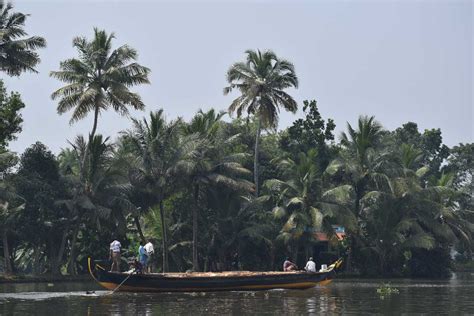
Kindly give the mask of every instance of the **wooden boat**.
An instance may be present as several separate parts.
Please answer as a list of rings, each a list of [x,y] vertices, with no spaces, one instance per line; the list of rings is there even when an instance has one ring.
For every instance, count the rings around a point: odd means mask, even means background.
[[[160,273],[144,274],[109,272],[99,264],[95,264],[90,257],[88,263],[91,276],[102,286],[107,289],[112,290],[131,292],[194,292],[217,291],[248,291],[278,289],[307,289],[318,285],[325,285],[331,282],[335,275],[337,269],[342,263],[342,258],[331,264],[325,271],[313,273],[304,271],[280,272],[258,272],[240,271],[195,273]]]

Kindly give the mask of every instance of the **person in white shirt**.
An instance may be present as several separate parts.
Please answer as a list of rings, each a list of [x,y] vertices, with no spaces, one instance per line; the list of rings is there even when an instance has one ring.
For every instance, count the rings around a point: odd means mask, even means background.
[[[154,248],[152,243],[150,239],[148,239],[148,241],[145,245],[144,247],[148,257],[148,262],[150,262],[150,259],[151,255],[154,254]],[[152,272],[151,263],[149,263],[147,266],[148,273],[150,273]]]
[[[305,270],[308,272],[316,272],[316,266],[315,262],[314,262],[312,257],[310,257],[308,262],[306,263]]]
[[[121,248],[121,244],[119,241],[115,240],[110,244],[110,252],[109,259],[111,259],[112,260],[111,271],[120,272],[120,268],[121,252],[120,254]]]

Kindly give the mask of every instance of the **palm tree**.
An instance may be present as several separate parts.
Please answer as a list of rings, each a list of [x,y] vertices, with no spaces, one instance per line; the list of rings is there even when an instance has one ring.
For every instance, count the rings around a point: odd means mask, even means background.
[[[388,154],[380,150],[379,145],[382,131],[382,127],[373,117],[361,116],[358,121],[358,128],[356,131],[349,123],[347,124],[348,136],[344,131],[341,135],[341,143],[344,147],[346,151],[341,152],[340,156],[331,162],[325,172],[331,176],[342,173],[346,178],[350,185],[345,184],[328,191],[327,195],[336,196],[336,193],[347,196],[354,195],[353,205],[353,209],[355,216],[359,217],[360,213],[360,201],[364,195],[371,186],[380,189],[390,189],[390,180],[384,172],[390,171]]]
[[[35,36],[23,38],[28,35],[24,29],[25,22],[28,15],[17,12],[11,12],[13,5],[2,0],[0,0],[0,70],[5,72],[11,76],[19,76],[22,72],[27,71],[37,73],[35,67],[40,61],[39,55],[34,50],[46,47],[46,42],[44,38]]]
[[[323,231],[329,233],[334,232],[330,222],[336,220],[338,224],[349,227],[355,223],[354,215],[349,212],[335,212],[322,201],[321,196],[323,189],[322,173],[318,170],[318,153],[316,149],[311,149],[306,153],[301,152],[297,155],[295,160],[288,158],[278,158],[273,162],[277,162],[278,169],[281,175],[280,179],[271,179],[266,181],[264,185],[276,198],[276,206],[271,210],[276,219],[282,220],[283,225],[277,238],[281,240],[287,245],[289,245],[293,254],[293,260],[297,258],[299,246],[303,245],[307,253],[308,250],[308,244],[314,241],[313,233],[317,231]]]
[[[17,220],[18,212],[22,210],[24,204],[13,208],[9,202],[19,198],[11,186],[6,179],[9,170],[13,168],[18,161],[18,159],[15,154],[4,149],[0,148],[0,224],[0,228],[4,257],[4,268],[6,274],[11,274],[13,271],[10,248],[8,238],[12,228]]]
[[[99,231],[105,226],[111,227],[114,234],[120,235],[125,234],[126,224],[124,213],[132,213],[137,208],[129,201],[125,175],[122,170],[114,166],[113,146],[108,143],[108,138],[103,139],[102,135],[97,135],[87,143],[83,136],[78,136],[72,145],[73,149],[60,156],[66,158],[79,169],[76,174],[76,168],[72,168],[72,172],[69,176],[69,198],[56,202],[68,208],[72,231],[70,244],[71,246],[68,263],[68,270],[70,274],[76,274],[76,254],[78,243],[79,232],[86,225],[95,226]],[[72,161],[71,153],[76,158]]]
[[[245,111],[249,115],[255,115],[257,122],[257,128],[255,142],[254,165],[254,180],[256,187],[256,194],[258,197],[259,191],[259,173],[258,169],[259,145],[260,132],[262,128],[275,128],[278,123],[278,118],[279,108],[282,107],[286,110],[295,113],[297,109],[297,102],[288,94],[283,90],[293,87],[298,88],[298,79],[295,73],[293,64],[286,60],[280,59],[271,51],[260,52],[262,51],[246,50],[247,57],[245,62],[237,62],[230,67],[227,73],[227,79],[229,86],[224,89],[224,95],[229,94],[232,90],[237,89],[241,95],[234,100],[229,107],[229,113],[237,112],[239,118]]]
[[[222,148],[227,141],[231,141],[235,138],[230,137],[225,140],[218,138],[216,125],[220,123],[221,114],[216,114],[213,109],[207,112],[199,111],[185,130],[187,137],[185,141],[186,146],[190,148],[183,156],[182,160],[178,164],[176,169],[181,173],[185,175],[188,182],[192,187],[195,205],[192,212],[193,216],[193,270],[199,271],[197,240],[198,240],[198,211],[200,207],[199,200],[203,188],[207,186],[219,185],[237,190],[248,191],[253,190],[253,186],[247,181],[243,179],[249,172],[240,163],[245,155],[240,154],[224,155]]]
[[[11,207],[9,203],[5,202],[0,199],[0,216],[1,222],[0,229],[2,241],[4,260],[4,268],[6,274],[12,274],[13,270],[14,252],[13,255],[10,251],[9,235],[13,232],[12,228],[18,225],[18,220],[19,214],[24,208],[24,204],[15,207]]]
[[[361,214],[361,201],[365,194],[373,190],[380,191],[392,191],[390,179],[386,174],[391,172],[393,168],[388,152],[381,151],[380,140],[382,136],[382,127],[373,117],[361,116],[358,121],[358,130],[354,129],[349,123],[347,124],[348,134],[342,133],[341,140],[344,150],[340,152],[340,156],[331,162],[325,170],[326,175],[337,178],[338,177],[343,179],[342,183],[330,189],[323,193],[322,199],[327,208],[331,208],[333,212],[339,212],[345,210],[350,209],[355,217],[359,222],[363,221],[363,214]],[[351,249],[354,249],[355,238],[359,237],[358,227],[354,227],[354,230],[349,232],[350,236]],[[347,269],[351,270],[351,256],[347,261]],[[349,256],[353,255],[350,250]]]
[[[400,165],[401,175],[392,179],[393,190],[388,192],[372,191],[365,194],[361,201],[361,211],[364,215],[365,222],[364,237],[366,246],[362,249],[367,249],[378,259],[381,273],[386,273],[386,266],[387,262],[399,259],[404,251],[409,251],[418,248],[428,250],[454,242],[458,240],[468,245],[472,242],[470,236],[471,224],[460,216],[456,209],[456,205],[451,199],[455,193],[450,189],[452,177],[448,174],[442,174],[434,187],[423,187],[422,178],[426,172],[426,166],[415,169],[416,165],[408,162],[413,162],[418,156],[411,146],[402,146],[400,148],[402,160]]]
[[[60,63],[60,71],[52,71],[49,75],[67,84],[63,87],[57,90],[52,95],[52,99],[60,99],[57,108],[58,113],[62,114],[72,109],[74,110],[70,122],[71,124],[86,117],[89,112],[94,112],[94,121],[92,130],[89,137],[93,139],[96,132],[99,114],[111,107],[122,115],[129,115],[129,107],[139,110],[143,110],[145,106],[138,94],[130,91],[129,88],[137,85],[149,83],[148,75],[151,70],[134,62],[137,58],[137,51],[126,44],[112,51],[112,41],[115,37],[113,33],[109,35],[104,31],[94,28],[94,38],[90,41],[83,37],[77,37],[73,39],[73,46],[78,50],[79,58],[68,59]]]
[[[148,210],[157,204],[159,205],[159,209],[162,238],[163,262],[163,272],[168,272],[168,251],[167,228],[165,221],[163,201],[173,192],[172,186],[175,181],[174,170],[176,164],[180,161],[183,147],[180,144],[180,131],[181,121],[166,122],[163,113],[163,109],[158,111],[150,113],[149,120],[145,119],[141,121],[133,119],[134,128],[125,135],[125,141],[129,141],[135,162],[131,164],[130,171],[130,181],[138,196],[140,201],[135,202],[144,210]],[[139,222],[138,217],[134,217],[138,230]]]

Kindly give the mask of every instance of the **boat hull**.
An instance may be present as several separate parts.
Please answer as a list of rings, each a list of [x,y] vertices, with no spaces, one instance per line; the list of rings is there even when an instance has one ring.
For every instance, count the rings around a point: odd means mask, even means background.
[[[333,279],[338,262],[331,265],[327,271],[314,273],[304,272],[266,272],[261,273],[251,272],[246,273],[244,272],[208,273],[196,274],[192,273],[184,274],[171,273],[167,274],[134,274],[111,272],[107,271],[99,265],[95,265],[89,260],[89,269],[92,276],[100,285],[107,289],[112,290],[135,292],[197,292],[220,291],[251,291],[277,289],[307,289],[319,285],[326,285]]]

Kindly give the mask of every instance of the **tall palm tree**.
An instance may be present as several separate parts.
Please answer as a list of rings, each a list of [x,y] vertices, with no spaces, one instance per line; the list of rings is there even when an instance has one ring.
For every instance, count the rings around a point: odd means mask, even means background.
[[[388,152],[384,152],[380,147],[380,140],[382,136],[382,127],[373,117],[361,116],[358,121],[358,128],[354,129],[349,123],[347,124],[348,134],[344,133],[341,134],[341,143],[344,147],[339,156],[329,164],[325,171],[326,175],[340,177],[345,180],[339,185],[337,185],[323,193],[322,198],[327,208],[339,211],[350,209],[355,217],[359,222],[363,221],[364,214],[361,213],[361,201],[366,194],[374,190],[379,191],[389,191],[392,189],[390,180],[387,174],[391,172],[392,167]],[[349,231],[350,237],[351,249],[355,249],[354,244],[359,235],[358,227],[354,227],[355,230]],[[349,257],[347,261],[347,269],[351,270],[351,252],[349,252]]]
[[[62,114],[70,110],[74,109],[70,122],[71,124],[87,116],[89,112],[94,112],[94,122],[90,136],[92,140],[96,132],[98,117],[101,112],[111,108],[122,115],[128,115],[130,107],[143,111],[145,106],[138,94],[130,91],[130,88],[137,85],[149,83],[148,75],[151,70],[136,63],[137,51],[126,44],[112,51],[112,41],[115,37],[113,33],[109,35],[103,30],[94,28],[94,38],[90,41],[84,37],[77,37],[73,39],[73,46],[78,50],[79,58],[72,58],[61,62],[59,71],[52,71],[49,75],[67,84],[63,87],[57,90],[52,95],[52,99],[60,99],[57,108],[58,113]]]
[[[128,191],[125,186],[126,180],[123,171],[115,166],[113,157],[114,149],[108,142],[108,138],[103,139],[102,135],[97,135],[88,142],[82,136],[78,136],[72,145],[73,149],[62,157],[73,155],[76,160],[71,162],[80,169],[73,168],[68,180],[70,189],[69,198],[58,202],[66,207],[70,214],[72,236],[70,253],[68,263],[68,270],[70,274],[76,274],[76,253],[78,245],[77,239],[80,231],[86,225],[95,226],[100,231],[103,226],[112,227],[114,234],[123,235],[126,230],[126,224],[124,213],[130,213],[134,211],[135,207],[128,198]],[[72,161],[72,156],[66,158]]]
[[[298,81],[293,64],[286,60],[278,58],[273,51],[246,50],[247,57],[245,62],[237,62],[230,67],[227,73],[227,79],[229,86],[224,89],[224,95],[229,94],[232,90],[237,89],[241,95],[234,100],[229,107],[229,113],[237,112],[238,118],[245,112],[249,115],[255,115],[257,122],[257,127],[255,143],[254,164],[254,180],[256,187],[256,194],[258,197],[259,191],[259,173],[258,169],[259,143],[260,134],[262,128],[275,128],[278,123],[278,118],[279,108],[281,107],[288,111],[295,113],[297,109],[297,102],[288,94],[284,90],[293,87],[298,88]]]
[[[335,196],[336,193],[347,196],[354,194],[353,209],[355,216],[359,217],[360,213],[360,201],[364,195],[371,186],[380,189],[389,189],[390,185],[389,179],[384,172],[389,171],[388,165],[390,161],[386,158],[388,154],[379,149],[382,127],[373,117],[361,116],[358,121],[358,128],[356,131],[348,122],[347,126],[348,134],[343,132],[341,135],[341,143],[344,147],[345,151],[341,153],[339,157],[332,161],[326,170],[326,174],[333,175],[340,173],[344,174],[350,185],[344,184],[329,191],[327,195]]]
[[[282,241],[291,248],[292,255],[293,259],[297,260],[298,248],[302,242],[306,247],[312,239],[313,230],[321,230],[323,223],[323,216],[321,212],[317,207],[318,197],[318,188],[320,191],[320,180],[319,173],[316,166],[316,158],[317,154],[316,150],[312,149],[307,153],[299,153],[295,161],[289,158],[278,158],[276,162],[281,175],[281,179],[273,179],[267,180],[264,184],[276,197],[276,206],[272,209],[273,214],[276,219],[282,220],[283,225],[277,238]]]
[[[240,164],[244,155],[236,154],[226,156],[222,149],[226,141],[234,139],[231,137],[225,140],[218,138],[217,131],[219,122],[222,114],[216,114],[213,109],[207,112],[199,111],[185,130],[187,137],[185,141],[185,145],[190,148],[183,156],[176,169],[185,176],[188,182],[192,187],[195,205],[192,212],[193,216],[193,270],[199,271],[198,252],[198,211],[200,207],[199,200],[202,190],[207,186],[218,185],[236,190],[249,191],[253,190],[253,186],[243,178],[250,172]]]
[[[354,225],[355,219],[351,212],[345,212],[345,208],[337,212],[332,212],[332,210],[321,198],[323,186],[322,176],[317,166],[318,153],[316,149],[311,149],[306,153],[301,152],[297,155],[295,160],[288,158],[277,158],[276,161],[281,177],[278,179],[271,179],[266,181],[264,185],[276,198],[276,206],[272,209],[273,214],[276,219],[282,220],[283,225],[278,236],[285,244],[290,246],[295,261],[298,253],[299,246],[303,245],[307,252],[308,246],[314,239],[312,234],[316,231],[333,232],[331,222],[336,220],[338,224],[349,227]]]
[[[181,158],[183,148],[180,144],[180,134],[181,120],[167,122],[164,117],[163,110],[151,113],[148,121],[145,117],[142,121],[133,119],[134,129],[126,133],[125,140],[130,142],[133,155],[135,158],[135,162],[131,164],[129,175],[132,186],[135,190],[140,200],[137,204],[145,210],[148,210],[157,204],[159,205],[160,220],[162,237],[163,265],[163,272],[168,272],[168,251],[167,228],[164,213],[164,205],[163,201],[173,192],[172,186],[175,181],[174,168]],[[137,216],[135,219],[137,227],[139,224],[139,220]]]
[[[18,12],[11,12],[13,5],[2,0],[0,0],[0,70],[5,72],[11,76],[19,76],[22,72],[27,71],[37,73],[35,67],[40,61],[39,55],[34,50],[45,47],[46,43],[45,39],[38,36],[23,38],[28,35],[24,28],[25,22],[28,15]]]

